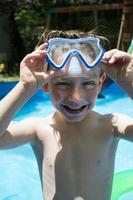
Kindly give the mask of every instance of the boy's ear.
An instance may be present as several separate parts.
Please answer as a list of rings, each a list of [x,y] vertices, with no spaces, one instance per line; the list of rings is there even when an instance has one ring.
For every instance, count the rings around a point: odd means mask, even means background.
[[[104,81],[105,80],[107,76],[106,73],[102,71],[100,75],[100,79],[101,79],[103,83]]]
[[[104,81],[106,78],[106,73],[102,71],[100,74],[99,79],[99,93],[101,89]]]
[[[48,84],[45,84],[42,88],[42,90],[46,93],[50,92],[49,91]]]

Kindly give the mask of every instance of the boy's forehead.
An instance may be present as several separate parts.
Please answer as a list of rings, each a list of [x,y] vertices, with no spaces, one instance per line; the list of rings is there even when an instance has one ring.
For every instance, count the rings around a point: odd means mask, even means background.
[[[65,71],[62,69],[60,71],[56,71],[52,77],[53,80],[65,80],[71,78],[78,78],[76,79],[81,78],[89,79],[92,78],[90,79],[94,78],[92,79],[98,78],[100,73],[99,74],[99,70],[94,69],[90,69],[87,71],[83,73],[75,75],[70,74],[69,72]]]

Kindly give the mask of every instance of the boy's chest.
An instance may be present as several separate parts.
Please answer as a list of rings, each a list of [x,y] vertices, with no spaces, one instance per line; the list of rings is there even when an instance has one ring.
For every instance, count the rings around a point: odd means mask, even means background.
[[[73,194],[75,190],[86,190],[87,194],[89,184],[93,185],[95,183],[101,185],[101,179],[103,182],[103,177],[105,174],[109,174],[113,167],[114,162],[115,150],[116,148],[113,142],[110,138],[103,136],[102,137],[94,135],[89,137],[83,133],[82,137],[78,136],[74,138],[75,137],[62,138],[59,134],[49,137],[44,145],[44,150],[43,169],[42,167],[43,173],[43,181],[45,193],[46,195],[48,190],[47,183],[51,184],[51,194],[54,194],[56,189],[59,192],[64,191],[64,185],[66,186],[65,189],[66,194],[71,193]]]
[[[84,171],[96,167],[100,168],[101,167],[105,166],[105,162],[109,159],[111,159],[110,155],[112,154],[113,157],[116,148],[115,144],[111,138],[103,137],[104,138],[96,137],[75,137],[75,139],[71,138],[65,138],[63,142],[60,137],[50,137],[44,145],[44,159],[45,165],[53,166],[55,169],[58,165],[58,168],[71,171],[72,168],[75,172],[82,171]]]
[[[105,131],[96,130],[94,129],[95,130],[90,130],[90,132],[86,132],[82,131],[82,133],[78,134],[77,132],[71,134],[68,130],[65,134],[64,134],[57,132],[50,133],[44,143],[44,159],[48,162],[53,162],[50,164],[53,164],[57,159],[64,163],[64,165],[69,162],[77,164],[81,162],[88,163],[88,161],[96,162],[100,160],[104,160],[103,157],[106,157],[110,151],[113,145],[114,146],[115,145],[113,137],[111,134],[105,133]]]

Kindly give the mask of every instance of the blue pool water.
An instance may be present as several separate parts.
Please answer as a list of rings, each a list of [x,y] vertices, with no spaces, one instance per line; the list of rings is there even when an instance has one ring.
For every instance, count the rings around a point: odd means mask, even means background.
[[[37,165],[35,158],[30,145],[27,144],[20,147],[10,150],[1,150],[0,153],[0,200],[25,200],[29,199],[36,200],[43,200],[42,194]],[[113,84],[103,92],[106,98],[96,100],[98,101],[94,109],[94,110],[103,114],[106,113],[118,112],[126,114],[133,117],[133,102],[117,85]],[[50,100],[50,94],[46,95],[43,91],[39,90],[23,107],[16,115],[13,119],[17,121],[30,116],[46,116],[53,112],[54,108],[52,106]],[[129,169],[133,169],[133,144],[127,141],[121,140],[117,151],[115,168],[115,172],[117,172]],[[2,98],[16,83],[9,84],[9,83],[0,84],[0,98]],[[130,199],[128,195],[128,198],[124,198],[123,200],[128,200],[133,199],[133,195]]]

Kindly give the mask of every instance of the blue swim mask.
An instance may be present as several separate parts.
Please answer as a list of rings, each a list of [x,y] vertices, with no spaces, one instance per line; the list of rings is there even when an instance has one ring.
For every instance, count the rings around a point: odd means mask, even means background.
[[[48,45],[46,57],[47,61],[50,65],[58,70],[59,70],[65,66],[65,65],[72,56],[74,56],[81,60],[87,68],[93,68],[99,63],[104,60],[102,60],[102,59],[104,52],[104,48],[103,48],[99,38],[92,36],[88,37],[86,37],[77,39],[59,38],[53,38],[48,41]]]

